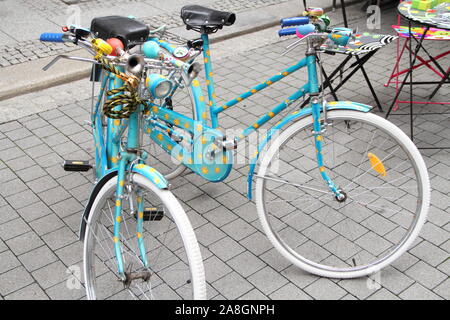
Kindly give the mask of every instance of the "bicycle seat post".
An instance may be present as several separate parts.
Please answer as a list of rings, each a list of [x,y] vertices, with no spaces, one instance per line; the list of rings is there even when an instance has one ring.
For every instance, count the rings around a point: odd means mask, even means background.
[[[214,91],[215,85],[214,87],[213,73],[210,48],[209,43],[209,38],[207,30],[203,30],[201,34],[201,38],[203,41],[203,53],[205,69],[205,73],[208,95],[208,104],[211,111],[215,107],[216,103],[215,102],[216,95]],[[218,125],[217,117],[212,111],[211,113],[212,128],[216,128]]]

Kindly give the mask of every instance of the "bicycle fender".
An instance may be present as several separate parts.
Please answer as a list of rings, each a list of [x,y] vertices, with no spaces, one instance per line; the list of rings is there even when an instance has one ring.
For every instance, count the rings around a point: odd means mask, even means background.
[[[95,185],[86,204],[81,220],[79,236],[79,240],[84,241],[86,227],[90,212],[95,199],[102,188],[109,180],[117,176],[118,172],[118,168],[117,167],[107,171],[107,172]],[[144,164],[138,164],[133,166],[132,172],[140,174],[147,178],[151,181],[160,189],[167,189],[169,184],[162,174],[153,168]]]
[[[247,178],[248,185],[247,192],[247,196],[249,200],[252,200],[252,191],[253,177],[257,162],[261,153],[275,134],[280,132],[281,129],[292,122],[312,114],[312,110],[310,106],[294,112],[284,118],[271,128],[266,136],[258,146],[258,149],[250,160],[249,171]],[[350,110],[364,112],[368,112],[374,107],[356,102],[346,101],[334,101],[332,102],[328,102],[326,107],[327,111],[338,110]]]

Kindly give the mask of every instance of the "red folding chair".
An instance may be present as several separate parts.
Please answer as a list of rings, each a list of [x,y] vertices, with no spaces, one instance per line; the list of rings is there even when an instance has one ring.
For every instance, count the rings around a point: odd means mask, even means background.
[[[391,83],[395,83],[396,87],[396,93],[398,93],[399,85],[403,81],[398,78],[408,72],[411,68],[400,70],[400,65],[402,57],[406,50],[410,51],[414,50],[411,44],[412,39],[411,35],[417,39],[421,38],[426,29],[422,27],[417,27],[411,28],[411,34],[408,26],[400,26],[401,18],[399,14],[397,24],[398,25],[392,25],[392,27],[399,37],[397,41],[397,51],[396,62],[389,78],[384,87],[388,87]],[[450,67],[446,72],[435,62],[450,54],[450,49],[435,56],[432,56],[426,51],[428,58],[417,55],[418,62],[412,68],[413,70],[425,66],[431,70],[442,80],[446,79],[446,75],[450,71]],[[441,29],[430,28],[424,38],[424,40],[445,41],[450,41],[450,31]],[[450,103],[430,102],[432,101],[425,102],[413,101],[414,104],[420,103],[423,104],[450,104]],[[394,111],[397,110],[400,103],[409,103],[409,101],[405,101],[397,100],[395,106]],[[401,39],[404,39],[403,45],[401,45]]]

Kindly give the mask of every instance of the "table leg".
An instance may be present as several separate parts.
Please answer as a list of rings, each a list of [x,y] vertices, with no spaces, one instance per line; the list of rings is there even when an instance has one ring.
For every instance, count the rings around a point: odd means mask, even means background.
[[[433,98],[438,91],[447,80],[450,80],[450,68],[449,68],[446,75],[444,76],[439,84],[430,96],[429,99],[429,100],[433,99]]]
[[[414,51],[414,53],[412,61],[410,61],[410,69],[407,73],[399,88],[393,101],[387,112],[385,117],[386,119],[388,118],[402,91],[406,82],[406,81],[410,76],[412,72],[412,66],[416,63],[418,52],[419,54],[420,49],[422,46],[425,36],[428,32],[430,28],[426,27],[425,31],[422,35]],[[411,23],[409,23],[410,32],[410,36],[414,37],[411,33]],[[412,55],[412,49],[409,54]]]

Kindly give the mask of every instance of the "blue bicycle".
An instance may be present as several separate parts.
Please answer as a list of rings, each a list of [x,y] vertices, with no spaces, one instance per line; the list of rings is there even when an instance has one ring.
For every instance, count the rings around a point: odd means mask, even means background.
[[[41,35],[41,41],[71,42],[88,50],[94,58],[59,56],[43,69],[46,70],[61,58],[93,63],[93,93],[96,80],[102,83],[96,104],[93,99],[91,114],[91,124],[95,148],[95,184],[85,208],[81,223],[80,238],[84,243],[84,269],[86,293],[89,299],[206,299],[206,289],[203,262],[195,234],[185,211],[169,189],[169,183],[165,177],[151,166],[146,165],[150,154],[144,148],[143,136],[152,100],[168,94],[173,84],[159,72],[172,72],[181,73],[188,77],[194,72],[195,66],[177,60],[165,61],[147,59],[141,54],[132,52],[136,39],[147,39],[150,32],[147,26],[133,19],[115,16],[94,19],[90,30],[74,26],[66,27],[63,33],[46,33]],[[66,160],[63,168],[68,171],[88,171],[92,167],[87,161]],[[100,37],[109,32],[115,32],[123,38],[107,42]]]
[[[198,79],[194,79],[189,86],[194,116],[189,117],[178,112],[176,104],[154,103],[148,124],[150,136],[154,143],[196,174],[211,182],[223,181],[231,172],[235,150],[251,135],[266,124],[273,123],[267,134],[260,138],[257,151],[251,155],[248,178],[248,198],[252,200],[253,180],[256,180],[255,195],[256,206],[263,229],[276,249],[293,264],[317,275],[338,278],[360,277],[376,272],[391,263],[405,251],[417,236],[426,218],[430,200],[430,188],[427,170],[421,154],[403,131],[383,118],[371,113],[371,107],[360,103],[345,101],[326,102],[321,91],[317,72],[318,56],[339,46],[346,46],[353,39],[352,29],[328,27],[330,21],[321,8],[309,8],[302,17],[287,18],[281,21],[280,36],[298,35],[299,39],[288,47],[289,51],[306,42],[306,56],[297,63],[254,86],[228,102],[218,105],[214,83],[211,51],[209,45],[209,35],[235,22],[235,15],[195,5],[182,7],[181,16],[188,29],[200,32],[200,38],[190,41],[187,60],[192,62],[201,52],[203,56],[207,93],[205,97]],[[233,113],[232,107],[303,68],[307,68],[308,80],[305,84],[235,136],[225,135],[218,116],[224,112]],[[175,57],[179,49],[166,44],[163,39],[152,37],[142,46],[146,57],[159,58],[161,50]],[[308,96],[310,102],[309,107],[301,109],[299,99]],[[286,114],[274,125],[272,119],[282,113]]]

